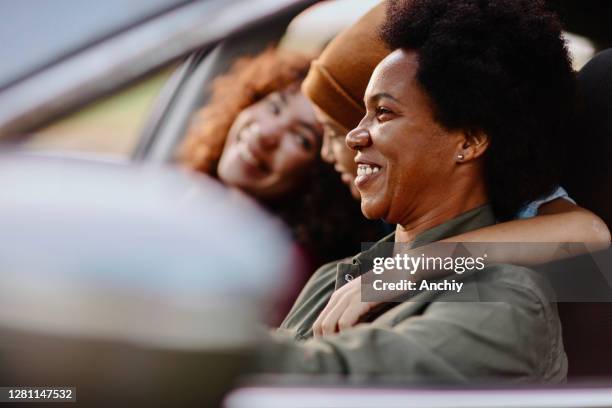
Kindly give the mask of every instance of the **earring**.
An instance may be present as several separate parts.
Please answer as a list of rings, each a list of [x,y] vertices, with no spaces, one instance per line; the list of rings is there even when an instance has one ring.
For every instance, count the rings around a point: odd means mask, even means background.
[[[464,160],[465,156],[462,154],[458,154],[457,156],[457,160],[460,161]]]

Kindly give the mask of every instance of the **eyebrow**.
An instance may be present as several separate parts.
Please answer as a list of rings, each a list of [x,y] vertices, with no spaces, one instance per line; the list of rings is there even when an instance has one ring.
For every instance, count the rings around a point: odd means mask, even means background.
[[[319,132],[315,127],[308,123],[303,121],[298,121],[298,124],[303,127],[307,129],[311,132],[313,136],[315,136],[319,134]]]
[[[383,98],[387,98],[392,100],[398,103],[400,103],[400,101],[395,97],[388,93],[384,92],[379,92],[381,93],[378,93],[369,98],[371,100],[377,101]]]

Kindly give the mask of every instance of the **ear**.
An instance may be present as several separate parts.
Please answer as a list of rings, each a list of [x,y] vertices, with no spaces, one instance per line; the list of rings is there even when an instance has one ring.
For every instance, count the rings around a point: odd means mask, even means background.
[[[455,156],[457,162],[466,162],[477,159],[483,155],[489,146],[489,137],[483,130],[470,130],[468,131],[464,131],[462,139]]]

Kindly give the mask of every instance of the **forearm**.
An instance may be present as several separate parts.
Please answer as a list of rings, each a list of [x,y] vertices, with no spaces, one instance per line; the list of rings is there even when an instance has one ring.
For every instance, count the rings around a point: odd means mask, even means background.
[[[355,376],[372,375],[383,377],[405,376],[411,378],[422,378],[426,377],[438,380],[455,381],[467,381],[466,377],[454,367],[451,361],[438,355],[427,343],[414,336],[388,328],[376,327],[370,324],[363,324],[343,333],[300,341],[278,334],[273,336],[273,344],[269,345],[266,355],[268,359],[275,360],[274,364],[267,364],[267,372],[282,373]]]
[[[483,252],[487,252],[489,262],[512,263],[526,265],[535,265],[566,257],[575,256],[588,251],[595,251],[607,248],[610,242],[610,234],[606,225],[601,219],[589,211],[576,206],[563,199],[559,199],[544,205],[540,208],[539,215],[532,218],[515,220],[490,226],[458,235],[445,241],[450,242],[464,242],[481,243]],[[564,251],[560,251],[558,243],[574,243],[578,245],[564,245]]]
[[[494,225],[454,236],[446,241],[451,242],[563,242],[598,243],[606,244],[610,242],[610,234],[605,224],[595,215],[585,210],[578,210],[559,214],[547,214],[528,219],[520,219]]]

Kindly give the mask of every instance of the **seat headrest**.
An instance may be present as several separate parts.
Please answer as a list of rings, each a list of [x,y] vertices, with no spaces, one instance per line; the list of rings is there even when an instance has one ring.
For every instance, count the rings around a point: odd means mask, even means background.
[[[570,139],[567,172],[563,182],[570,194],[580,205],[593,211],[603,219],[612,231],[612,52],[611,48],[598,54],[587,63],[578,74],[579,100],[579,113],[574,135]]]

